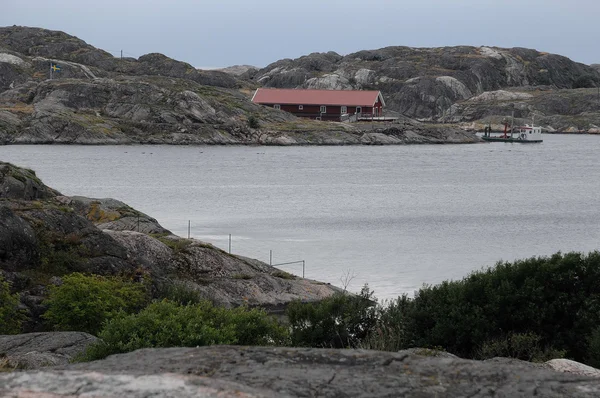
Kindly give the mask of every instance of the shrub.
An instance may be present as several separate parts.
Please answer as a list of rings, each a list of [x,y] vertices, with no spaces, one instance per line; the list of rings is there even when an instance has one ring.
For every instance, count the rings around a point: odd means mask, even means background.
[[[208,302],[191,305],[182,305],[164,300],[152,303],[138,314],[120,316],[108,321],[99,336],[103,342],[92,346],[87,351],[85,359],[89,360],[102,358],[110,354],[127,352],[142,348],[185,346],[189,347],[222,344],[261,345],[282,344],[287,342],[287,330],[266,314],[265,310],[241,308],[229,309],[214,306]]]
[[[585,363],[596,368],[600,368],[600,327],[596,327],[590,335],[587,340],[588,344],[588,350]]]
[[[538,362],[544,362],[552,359],[564,357],[566,351],[556,350],[550,347],[544,347],[540,344],[542,339],[540,336],[530,332],[525,333],[509,333],[507,336],[485,342],[478,351],[476,357],[479,359],[486,359],[496,357],[506,357],[515,358],[527,361]]]
[[[275,277],[288,280],[293,280],[297,278],[294,275],[284,271],[278,270],[276,271],[274,271],[271,275]]]
[[[17,334],[21,332],[22,324],[27,318],[23,312],[19,308],[19,298],[18,294],[10,294],[10,286],[0,275],[0,335],[5,334]]]
[[[352,295],[344,293],[338,293],[317,303],[303,303],[299,301],[291,302],[286,311],[291,329],[291,341],[293,346],[303,346],[337,348],[356,347],[372,330],[376,322],[376,311],[373,299],[373,293],[366,284],[359,295]]]
[[[510,263],[500,263],[488,270],[476,272],[460,281],[444,282],[440,285],[421,288],[406,310],[406,336],[411,345],[424,347],[441,346],[448,351],[463,357],[474,357],[484,344],[505,337],[508,333],[519,334],[532,333],[539,337],[539,345],[565,350],[569,357],[581,362],[586,357],[589,343],[586,339],[600,322],[600,253],[594,251],[586,256],[580,253],[556,254],[550,257],[531,258]]]
[[[128,313],[140,310],[147,301],[146,290],[144,285],[127,281],[116,277],[105,277],[97,275],[84,275],[77,272],[63,277],[63,285],[50,287],[50,296],[45,302],[49,307],[43,316],[56,330],[71,330],[87,332],[96,335],[101,329],[102,325],[105,321],[114,317],[121,311]]]
[[[167,281],[169,282],[164,282],[158,286],[157,296],[162,299],[166,299],[182,305],[193,304],[197,304],[206,300],[200,292],[180,281]]]
[[[396,351],[411,347],[412,345],[406,330],[409,310],[412,303],[407,295],[403,295],[394,300],[392,300],[377,308],[377,321],[375,326],[360,345],[360,348],[377,350],[382,351]]]
[[[260,128],[260,123],[258,119],[255,115],[250,115],[247,122],[249,127],[253,129],[257,129]]]
[[[192,242],[191,240],[180,238],[174,239],[167,237],[158,237],[157,239],[172,249],[175,255],[181,252],[182,252],[190,246]]]
[[[574,89],[581,88],[588,88],[595,87],[596,83],[596,82],[595,78],[591,75],[587,74],[586,75],[582,75],[576,78],[573,83],[573,87]]]

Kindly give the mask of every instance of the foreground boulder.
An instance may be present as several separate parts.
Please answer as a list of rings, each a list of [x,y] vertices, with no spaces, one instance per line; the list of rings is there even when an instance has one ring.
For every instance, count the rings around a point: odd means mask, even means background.
[[[66,365],[78,355],[84,352],[89,345],[98,341],[97,338],[89,334],[81,332],[48,332],[46,333],[35,333],[16,335],[0,335],[0,358],[3,358],[3,367],[7,369],[35,369],[48,366],[62,365]]]
[[[29,372],[0,375],[0,395],[29,396],[47,394],[54,397],[100,396],[105,397],[127,396],[142,397],[198,396],[205,397],[221,396],[300,397],[503,397],[597,397],[600,393],[600,379],[561,373],[518,362],[508,363],[491,363],[448,357],[421,356],[409,353],[397,353],[357,350],[214,346],[197,348],[145,349],[126,354],[112,356],[102,361],[74,364],[41,372]]]

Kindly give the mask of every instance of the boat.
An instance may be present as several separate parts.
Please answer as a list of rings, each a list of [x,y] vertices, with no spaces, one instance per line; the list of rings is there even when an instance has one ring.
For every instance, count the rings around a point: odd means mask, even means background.
[[[538,126],[528,125],[511,128],[509,132],[507,127],[503,133],[496,133],[486,130],[481,138],[485,141],[494,142],[526,143],[539,143],[543,142],[542,137],[542,128]],[[498,134],[500,135],[493,135]]]
[[[526,143],[539,143],[543,142],[542,137],[542,128],[539,126],[535,127],[533,123],[531,125],[519,126],[513,128],[511,123],[510,129],[508,122],[504,122],[504,132],[492,132],[489,126],[485,128],[484,133],[481,137],[484,141],[495,142]],[[514,122],[514,115],[513,120]]]

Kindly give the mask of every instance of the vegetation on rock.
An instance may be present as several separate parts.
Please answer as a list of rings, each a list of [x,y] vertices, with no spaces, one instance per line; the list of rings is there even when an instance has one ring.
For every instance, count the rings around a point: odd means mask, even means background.
[[[356,347],[373,329],[377,321],[372,292],[366,285],[358,296],[345,293],[338,293],[317,303],[304,303],[297,301],[290,304],[286,311],[290,326],[291,342],[293,346],[301,346],[331,348],[341,348]]]
[[[107,322],[99,335],[103,342],[90,347],[86,355],[88,359],[99,359],[111,354],[127,352],[142,348],[157,347],[192,347],[219,344],[262,345],[286,345],[288,336],[287,330],[263,310],[241,307],[230,309],[214,306],[207,301],[194,304],[183,305],[170,301],[165,300],[154,302],[137,314],[119,316]]]
[[[206,243],[174,236],[154,219],[114,199],[95,199],[80,197],[66,197],[44,185],[33,172],[7,163],[0,162],[0,272],[11,284],[12,293],[18,293],[17,305],[27,313],[27,322],[5,327],[12,333],[42,332],[49,329],[74,330],[99,333],[103,322],[121,312],[137,312],[154,299],[166,298],[182,304],[197,303],[207,300],[224,307],[233,307],[245,304],[279,309],[297,297],[312,301],[327,297],[335,291],[334,287],[295,277],[286,273],[278,274],[276,269],[260,261],[237,257]],[[15,294],[7,296],[6,303],[14,301]],[[7,304],[7,308],[13,313],[13,306]]]
[[[557,253],[549,257],[536,257],[518,261],[498,263],[495,267],[473,273],[460,281],[447,281],[435,286],[426,286],[420,289],[413,298],[403,296],[377,308],[375,316],[361,317],[344,317],[340,299],[332,299],[307,307],[302,314],[297,306],[290,307],[289,313],[292,327],[292,342],[314,346],[337,346],[331,341],[342,342],[344,347],[353,346],[392,351],[412,347],[440,348],[464,358],[487,358],[500,355],[539,361],[562,355],[597,366],[600,361],[600,330],[597,326],[600,321],[600,252],[585,254],[572,252],[567,254]],[[351,330],[360,330],[355,341],[338,339]]]
[[[11,334],[18,333],[21,329],[22,322],[26,320],[26,316],[20,308],[19,310],[19,298],[18,294],[11,294],[9,284],[0,276],[0,335],[5,334]]]
[[[46,302],[48,309],[42,317],[55,329],[62,331],[79,331],[97,335],[103,327],[104,322],[108,321],[121,313],[132,313],[140,310],[148,302],[147,289],[143,284],[125,281],[117,277],[105,277],[97,275],[84,275],[77,272],[63,277],[62,284],[50,287],[50,294]]]

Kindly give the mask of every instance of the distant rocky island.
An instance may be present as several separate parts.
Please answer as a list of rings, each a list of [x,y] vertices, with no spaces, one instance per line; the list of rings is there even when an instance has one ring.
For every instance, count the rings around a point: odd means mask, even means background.
[[[119,58],[60,31],[15,26],[0,28],[0,144],[127,144],[308,145],[468,143],[482,142],[473,132],[488,125],[501,130],[503,121],[514,112],[518,124],[531,123],[533,119],[548,132],[600,133],[600,68],[596,65],[586,66],[561,56],[523,48],[469,47],[420,48],[394,47],[359,52],[343,56],[333,52],[311,54],[295,59],[283,59],[261,69],[243,65],[215,70],[203,70],[156,53],[135,58]],[[399,118],[393,123],[338,123],[299,119],[287,113],[253,104],[250,99],[258,87],[381,90],[386,102],[386,112]],[[52,64],[59,68],[49,78]]]
[[[542,126],[545,132],[577,132],[600,133],[600,65],[596,64],[590,66],[575,62],[563,56],[522,48],[510,48],[458,46],[454,47],[428,48],[388,47],[376,50],[362,51],[343,56],[334,52],[310,54],[296,59],[286,59],[275,62],[260,70],[249,70],[243,77],[262,86],[282,88],[355,89],[382,90],[388,108],[405,116],[429,123],[448,123],[467,130],[480,130],[487,125],[500,130],[502,121],[514,113],[517,124],[534,123]]]
[[[325,123],[297,118],[289,114],[253,104],[250,99],[258,84],[243,76],[255,69],[245,67],[216,70],[200,70],[186,63],[171,59],[161,54],[148,54],[137,58],[118,58],[63,32],[17,26],[0,28],[0,144],[129,144],[140,143],[147,144],[286,145],[407,144],[430,143],[471,143],[480,141],[475,135],[451,126],[437,126],[424,124],[409,118],[402,118],[400,123],[384,125]],[[59,68],[50,79],[50,69],[53,64]]]

